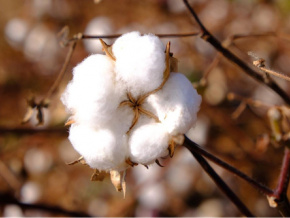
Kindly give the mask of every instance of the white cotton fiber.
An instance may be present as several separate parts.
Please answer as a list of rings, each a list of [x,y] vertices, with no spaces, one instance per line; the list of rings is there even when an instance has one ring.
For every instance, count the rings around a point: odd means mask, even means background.
[[[159,87],[163,80],[163,75],[165,68],[165,48],[163,44],[157,36],[151,35],[147,35],[141,36],[139,32],[131,32],[124,35],[117,39],[113,46],[113,52],[116,59],[116,63],[115,67],[117,79],[125,83],[128,89],[132,94],[133,96],[137,97],[143,94],[151,91]]]
[[[116,134],[111,130],[106,128],[100,129],[95,129],[86,125],[76,124],[72,124],[69,134],[69,139],[76,151],[82,156],[83,156],[86,162],[90,167],[105,171],[113,169],[120,170],[124,170],[125,162],[125,156],[127,153],[127,147],[124,139],[122,135]]]
[[[187,132],[194,124],[196,120],[197,113],[199,109],[201,101],[201,97],[193,87],[189,80],[182,74],[178,73],[171,73],[169,79],[161,90],[156,93],[151,95],[147,98],[147,102],[152,105],[155,110],[155,114],[157,114],[160,121],[165,127],[169,133],[173,135],[178,134],[183,134]]]
[[[123,107],[118,107],[115,112],[111,114],[111,118],[110,120],[104,127],[111,129],[117,133],[121,135],[126,135],[126,133],[129,129],[132,123],[132,122],[134,115],[132,110],[133,109],[127,106],[121,106]]]
[[[164,156],[168,155],[169,135],[165,128],[159,123],[152,123],[150,124],[144,125],[136,129],[132,132],[129,140],[130,160],[134,162],[147,165],[153,163],[157,159]]]
[[[62,96],[62,101],[69,111],[74,115],[73,119],[77,122],[84,123],[97,127],[98,127],[107,122],[110,118],[112,113],[115,111],[119,104],[119,94],[115,91],[114,63],[107,57],[103,55],[91,55],[73,69],[73,80],[68,84],[67,88]]]
[[[62,101],[72,116],[73,121],[69,133],[69,139],[75,150],[82,156],[90,167],[103,171],[122,171],[129,167],[125,160],[129,159],[135,163],[149,165],[161,157],[167,156],[169,152],[168,147],[172,136],[185,133],[194,125],[201,102],[201,98],[188,79],[180,73],[171,73],[167,81],[161,89],[148,96],[146,94],[158,88],[164,80],[165,62],[165,47],[157,36],[151,35],[141,36],[140,32],[132,32],[119,37],[113,46],[114,61],[112,57],[98,54],[90,56],[74,68],[72,81],[68,85],[62,96]],[[144,100],[139,100],[143,96],[147,96]]]

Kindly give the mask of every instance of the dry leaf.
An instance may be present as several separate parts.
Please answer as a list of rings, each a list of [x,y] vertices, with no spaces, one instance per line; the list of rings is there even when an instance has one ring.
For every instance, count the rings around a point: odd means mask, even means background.
[[[107,44],[101,39],[99,39],[102,45],[104,51],[108,57],[109,57],[114,61],[116,61],[116,59],[112,51],[112,46]]]
[[[87,165],[82,155],[80,158],[76,160],[66,164],[69,165],[73,165],[79,163],[84,164],[82,165]]]
[[[126,183],[125,181],[126,171],[124,171],[120,172],[116,170],[112,170],[110,171],[111,181],[112,183],[118,192],[124,191],[123,192],[123,193],[125,199],[126,189]]]
[[[106,173],[98,170],[96,169],[95,168],[93,175],[91,177],[91,181],[103,181],[106,175]]]

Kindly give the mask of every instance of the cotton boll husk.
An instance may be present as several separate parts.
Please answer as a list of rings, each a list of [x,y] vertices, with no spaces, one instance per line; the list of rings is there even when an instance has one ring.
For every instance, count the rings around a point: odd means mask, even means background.
[[[147,102],[152,105],[154,109],[154,113],[157,114],[159,119],[164,126],[171,135],[179,134],[183,134],[187,132],[194,124],[196,120],[197,113],[199,109],[201,101],[201,97],[193,87],[189,80],[182,74],[178,73],[171,73],[169,78],[162,89],[154,94],[150,95],[147,99]]]
[[[76,151],[82,156],[83,156],[86,162],[90,167],[95,168],[99,170],[107,171],[112,169],[117,170],[123,170],[126,168],[125,161],[125,157],[127,153],[126,135],[117,134],[110,129],[102,128],[104,129],[95,129],[91,127],[86,125],[76,124],[72,124],[69,134],[69,139]]]
[[[167,150],[169,142],[169,135],[165,128],[164,128],[162,124],[158,123],[153,123],[144,125],[134,130],[131,134],[129,140],[130,160],[134,162],[147,165],[153,163],[157,159],[164,156],[168,155],[168,150]]]
[[[133,132],[137,129],[143,126],[148,124],[152,124],[156,123],[156,120],[142,113],[139,113],[139,117],[137,122],[131,130],[131,132]],[[151,112],[152,111],[152,107],[146,103],[143,103],[142,106],[142,108],[147,110]],[[132,109],[133,108],[130,108],[132,112],[131,112],[133,115],[131,120],[130,125],[131,126],[133,119],[134,113]]]
[[[119,106],[115,112],[111,117],[112,117],[111,121],[107,124],[112,127],[109,128],[114,128],[117,132],[118,130],[117,129],[121,130],[121,133],[126,134],[129,130],[132,125],[132,123],[134,119],[134,113],[135,113],[133,108],[126,105],[122,106]],[[139,113],[139,117],[137,122],[132,129],[132,131],[141,126],[147,124],[157,122],[152,118],[147,116],[141,113]],[[148,111],[152,111],[152,106],[145,102],[142,104],[142,108],[148,110]],[[123,96],[121,101],[125,100],[129,100]]]
[[[113,46],[113,52],[116,58],[116,63],[115,67],[117,79],[123,81],[126,85],[129,92],[135,97],[137,97],[143,94],[153,90],[160,86],[163,80],[163,75],[165,68],[165,48],[159,38],[153,35],[149,35],[141,36],[139,32],[131,32],[124,35],[117,39]]]
[[[97,127],[102,125],[110,120],[113,112],[115,111],[119,104],[120,93],[116,91],[115,87],[114,63],[106,56],[96,54],[98,55],[91,55],[73,69],[73,80],[68,84],[67,88],[62,96],[62,101],[67,108],[74,116],[73,118],[76,122],[83,123]]]

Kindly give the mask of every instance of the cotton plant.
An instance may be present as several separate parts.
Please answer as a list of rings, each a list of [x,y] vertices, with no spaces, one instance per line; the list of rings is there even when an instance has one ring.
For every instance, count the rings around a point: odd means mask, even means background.
[[[117,190],[125,192],[125,175],[128,168],[141,164],[148,168],[148,165],[156,163],[160,165],[158,159],[173,155],[175,147],[183,143],[183,135],[195,124],[196,116],[200,106],[201,98],[188,79],[182,74],[177,72],[177,61],[170,52],[170,42],[165,47],[158,37],[152,34],[142,35],[138,32],[132,32],[123,35],[116,40],[114,44],[110,46],[101,40],[106,55],[96,54],[90,55],[73,69],[73,76],[62,96],[62,101],[71,115],[67,123],[70,127],[69,132],[69,139],[73,147],[81,156],[79,160],[72,163],[80,162],[86,164],[95,170],[91,180],[103,180],[106,173],[110,173],[112,182]]]

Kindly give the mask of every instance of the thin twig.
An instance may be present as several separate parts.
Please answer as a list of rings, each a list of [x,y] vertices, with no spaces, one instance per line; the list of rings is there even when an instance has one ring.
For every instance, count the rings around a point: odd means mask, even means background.
[[[17,178],[6,165],[3,161],[0,160],[0,176],[4,177],[3,178],[12,189],[14,191],[18,191],[20,189],[21,185],[21,183],[19,182]]]
[[[199,85],[205,87],[207,85],[208,81],[208,77],[210,73],[219,63],[221,59],[221,55],[219,54],[217,54],[214,59],[204,72],[203,75],[203,76],[200,80]]]
[[[46,211],[52,213],[56,215],[63,215],[71,217],[91,217],[87,214],[82,212],[74,211],[69,211],[59,207],[55,206],[51,206],[43,204],[33,204],[23,203],[10,194],[8,193],[0,193],[0,205],[5,205],[12,204],[17,205],[23,209],[36,210],[41,210]]]
[[[77,41],[74,41],[70,46],[70,48],[67,55],[64,63],[57,78],[49,90],[44,98],[45,99],[47,99],[51,97],[51,96],[57,89],[66,71],[69,63],[71,59],[72,55],[77,43]]]
[[[250,34],[238,34],[230,36],[230,40],[233,41],[241,39],[253,38],[268,37],[275,37],[286,41],[290,41],[290,39],[289,35],[281,33],[273,32],[264,32],[266,33]]]
[[[255,100],[251,98],[247,98],[240,95],[236,94],[232,92],[229,92],[227,96],[228,100],[233,101],[233,100],[237,100],[243,102],[248,105],[250,105],[254,107],[263,107],[267,109],[272,107],[273,105],[268,104],[258,100]]]
[[[285,150],[284,159],[283,157],[283,162],[280,175],[278,184],[276,189],[275,190],[274,195],[278,197],[282,195],[280,194],[287,193],[288,186],[290,177],[290,152],[288,148],[286,146]]]
[[[66,135],[68,134],[67,129],[63,128],[63,126],[59,127],[47,128],[29,128],[17,127],[13,128],[3,127],[0,126],[0,135],[8,134],[23,135],[28,135],[42,133],[49,134],[53,134]]]
[[[287,81],[290,81],[290,77],[281,73],[276,72],[272,70],[268,69],[264,67],[259,67],[259,69],[260,69],[266,73],[267,73],[274,76],[278,77]]]
[[[199,153],[194,149],[193,148],[189,142],[190,141],[186,136],[185,139],[184,146],[189,149],[189,150],[199,163],[206,172],[213,180],[223,193],[227,195],[227,196],[235,205],[240,211],[240,212],[246,216],[251,217],[253,217],[253,215],[248,209],[233,192],[227,185],[219,176],[208,163],[201,155],[200,153]]]
[[[289,185],[290,173],[290,152],[288,148],[286,146],[282,166],[279,179],[278,184],[274,192],[273,197],[275,197],[275,201],[277,204],[277,208],[282,215],[282,216],[287,217],[289,217],[290,215],[290,207],[289,202],[287,196],[287,190]]]
[[[153,34],[161,38],[173,38],[188,37],[197,36],[201,33],[199,32],[189,32],[191,33],[169,34]],[[80,39],[110,39],[114,39],[119,37],[123,34],[106,35],[85,35],[83,34]],[[74,41],[79,40],[79,39],[73,38],[69,39],[68,42],[70,42]]]
[[[221,160],[203,149],[197,144],[189,139],[186,135],[185,137],[184,146],[188,148],[188,149],[197,153],[207,158],[216,164],[227,170],[232,173],[244,180],[250,184],[255,188],[261,192],[266,195],[273,195],[274,191],[263,185],[259,183],[255,180],[251,178],[237,169]]]
[[[244,62],[230,51],[224,47],[222,45],[204,26],[191,6],[189,5],[188,0],[183,0],[186,6],[200,27],[202,31],[201,38],[208,42],[209,43],[225,57],[232,62],[239,66],[246,74],[259,81],[265,84],[278,94],[286,103],[290,104],[290,99],[286,92],[277,85],[274,80],[268,79],[264,79],[266,78],[262,75],[258,73],[250,67]]]

